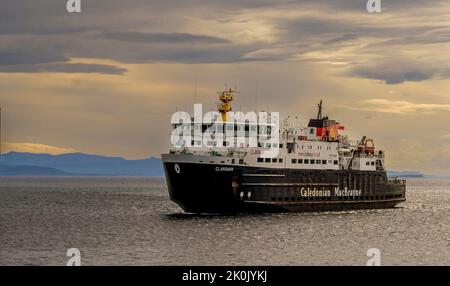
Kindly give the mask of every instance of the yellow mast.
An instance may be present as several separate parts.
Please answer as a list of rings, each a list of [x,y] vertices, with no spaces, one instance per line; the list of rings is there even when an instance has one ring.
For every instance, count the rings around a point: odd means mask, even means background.
[[[217,106],[218,110],[221,115],[222,122],[226,122],[228,119],[227,113],[231,111],[232,109],[231,103],[233,100],[234,95],[237,91],[235,91],[231,89],[218,93],[220,94],[219,98],[222,103],[221,103]]]

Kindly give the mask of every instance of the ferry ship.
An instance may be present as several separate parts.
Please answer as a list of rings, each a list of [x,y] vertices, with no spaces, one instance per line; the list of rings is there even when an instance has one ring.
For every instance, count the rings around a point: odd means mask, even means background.
[[[385,165],[385,153],[375,148],[374,140],[363,136],[360,140],[352,141],[344,134],[345,127],[338,122],[322,115],[322,100],[318,106],[317,118],[310,119],[308,123],[299,121],[296,117],[287,117],[281,121],[277,136],[279,135],[278,156],[264,156],[267,147],[260,143],[256,146],[245,145],[219,147],[214,144],[202,146],[201,138],[192,137],[192,143],[174,147],[166,154],[162,154],[164,168],[170,199],[176,203],[187,213],[209,213],[213,214],[283,212],[328,211],[364,209],[392,208],[406,200],[406,182],[397,178],[388,178]],[[228,89],[220,93],[218,112],[223,123],[227,122],[227,114],[232,110],[231,103],[235,95],[235,90]],[[252,130],[258,129],[258,136],[270,129],[270,123],[265,126],[258,126],[245,122],[235,125],[234,130],[246,135]],[[213,124],[202,123],[201,127],[192,122],[191,129],[200,128],[203,133]],[[227,132],[225,123],[214,127],[216,132]],[[173,123],[173,129],[180,128],[180,123]]]

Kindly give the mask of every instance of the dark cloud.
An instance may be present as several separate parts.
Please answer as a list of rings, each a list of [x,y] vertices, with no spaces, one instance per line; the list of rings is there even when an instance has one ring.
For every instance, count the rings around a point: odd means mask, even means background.
[[[428,70],[422,70],[414,69],[410,70],[406,69],[393,69],[388,66],[381,67],[359,67],[352,70],[349,74],[352,76],[361,77],[371,79],[381,80],[388,84],[398,84],[403,83],[408,81],[413,82],[417,82],[427,80],[437,76],[435,72]]]
[[[110,65],[96,64],[72,63],[52,63],[48,64],[22,65],[0,66],[0,73],[41,73],[45,72],[68,73],[96,73],[116,75],[121,75],[127,72],[127,69]]]
[[[27,46],[15,45],[10,47],[0,47],[0,66],[9,65],[27,65],[54,62],[64,61],[68,61],[68,57],[64,56],[61,50],[47,46],[43,47],[37,47]]]
[[[99,34],[102,38],[128,42],[138,42],[155,44],[162,43],[169,44],[173,43],[184,44],[206,44],[229,43],[229,40],[213,36],[197,35],[185,33],[150,33],[127,31],[107,31]]]
[[[396,25],[387,21],[373,22],[375,16],[365,12],[367,0],[347,0],[343,1],[327,0],[250,0],[246,1],[234,0],[225,1],[217,0],[180,0],[164,1],[132,0],[128,1],[110,0],[82,1],[82,14],[70,14],[65,11],[65,1],[55,0],[41,0],[32,4],[27,0],[0,0],[0,36],[16,37],[11,45],[0,45],[0,65],[17,65],[32,71],[31,65],[67,63],[71,57],[108,59],[132,63],[174,62],[187,63],[235,63],[253,61],[279,61],[288,60],[307,52],[324,51],[330,46],[335,49],[346,46],[348,42],[368,37],[386,40],[384,47],[389,46],[389,41],[399,41],[402,45],[414,41],[448,41],[448,30],[430,25]],[[252,20],[262,21],[268,27],[261,27],[273,31],[270,41],[264,38],[253,40],[245,38],[245,32],[241,42],[235,36],[233,42],[221,36],[213,27],[203,27],[201,34],[196,29],[206,19],[230,28],[228,33],[232,36],[248,30],[250,35],[259,27],[252,27]],[[446,2],[439,0],[399,0],[381,2],[385,14],[405,13],[409,9],[416,11],[420,5],[435,5]],[[410,69],[405,72],[395,72],[389,83],[427,79],[427,74]],[[283,17],[278,11],[307,9],[321,13],[292,17]],[[355,76],[374,78],[383,78],[383,74],[373,73],[368,70],[354,71]],[[387,51],[368,44],[375,50],[361,49],[361,53],[383,53]],[[261,19],[253,19],[252,13],[257,13],[265,8]],[[39,37],[40,41],[32,42],[22,40],[31,36]],[[346,13],[339,17],[341,11],[350,12],[353,16]],[[237,22],[243,31],[233,27]],[[249,28],[242,24],[249,22]],[[35,68],[38,72],[43,66]]]
[[[347,33],[333,38],[324,42],[323,44],[326,45],[340,44],[341,43],[357,39],[359,36],[355,34],[349,33]]]

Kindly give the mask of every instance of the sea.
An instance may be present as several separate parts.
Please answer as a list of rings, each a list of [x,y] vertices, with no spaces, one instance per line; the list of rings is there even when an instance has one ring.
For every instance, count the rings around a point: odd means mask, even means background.
[[[0,177],[0,265],[48,265],[63,266],[73,262],[73,249],[79,250],[79,264],[84,265],[253,265],[261,266],[268,265],[366,265],[376,252],[379,265],[450,265],[450,180],[415,178],[407,179],[407,201],[393,209],[308,213],[261,214],[224,216],[214,215],[205,216],[186,214],[174,203],[169,200],[165,178],[107,177]]]

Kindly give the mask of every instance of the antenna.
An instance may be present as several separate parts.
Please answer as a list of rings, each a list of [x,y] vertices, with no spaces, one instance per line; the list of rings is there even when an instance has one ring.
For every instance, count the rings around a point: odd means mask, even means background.
[[[320,103],[318,105],[318,110],[317,119],[322,119],[322,100],[320,100]]]

